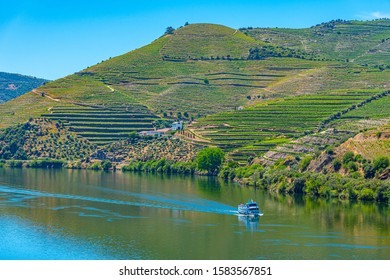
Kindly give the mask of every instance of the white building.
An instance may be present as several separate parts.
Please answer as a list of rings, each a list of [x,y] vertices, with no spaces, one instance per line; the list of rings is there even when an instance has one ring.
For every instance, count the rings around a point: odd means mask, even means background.
[[[140,135],[145,137],[146,136],[160,137],[162,136],[162,132],[158,131],[142,131],[138,133],[140,134]]]
[[[179,122],[173,122],[172,125],[171,129],[174,130],[182,130],[183,128],[183,122],[181,121]]]
[[[146,136],[159,137],[167,136],[168,131],[169,133],[170,128],[166,128],[157,130],[149,131],[143,131],[139,132],[139,136],[140,135],[144,137]]]

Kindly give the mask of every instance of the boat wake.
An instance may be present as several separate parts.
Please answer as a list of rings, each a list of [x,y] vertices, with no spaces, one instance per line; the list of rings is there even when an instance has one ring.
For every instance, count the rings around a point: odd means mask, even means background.
[[[41,198],[53,198],[80,201],[89,202],[95,202],[104,204],[121,205],[137,207],[147,207],[185,211],[202,212],[221,214],[232,215],[236,214],[237,212],[234,207],[208,200],[190,197],[179,197],[178,195],[169,197],[167,194],[161,194],[157,196],[148,194],[142,194],[99,187],[101,191],[108,192],[120,195],[124,198],[131,198],[136,199],[136,201],[126,200],[121,200],[108,198],[85,196],[69,194],[42,192],[44,191],[13,188],[5,186],[0,186],[0,208],[4,203],[8,204],[13,203],[20,205],[22,203],[29,207],[28,201]],[[57,209],[61,209],[61,204],[54,208]]]

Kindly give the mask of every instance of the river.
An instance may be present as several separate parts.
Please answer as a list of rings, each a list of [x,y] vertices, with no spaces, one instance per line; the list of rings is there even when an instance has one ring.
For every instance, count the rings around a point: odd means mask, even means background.
[[[139,259],[144,260],[163,259],[167,260],[254,259],[390,259],[390,209],[388,205],[291,196],[275,195],[253,188],[242,187],[232,182],[226,182],[217,178],[194,176],[194,177],[80,170],[20,169],[0,168],[0,259],[17,260],[62,260]],[[264,215],[257,219],[236,216],[236,205],[249,199],[257,200]]]

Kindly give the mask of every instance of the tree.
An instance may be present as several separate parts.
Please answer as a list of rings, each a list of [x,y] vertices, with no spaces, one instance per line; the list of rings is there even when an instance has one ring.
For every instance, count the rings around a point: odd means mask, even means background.
[[[358,170],[358,166],[355,162],[351,161],[346,165],[346,166],[350,172],[354,172]]]
[[[373,165],[375,171],[379,171],[379,172],[385,169],[389,166],[390,162],[389,163],[389,158],[385,156],[381,156],[377,158],[376,158],[373,163],[374,167]]]
[[[175,29],[171,26],[168,26],[166,29],[164,36],[165,35],[170,34],[174,34]]]
[[[224,153],[220,148],[210,147],[211,148],[206,148],[200,151],[197,155],[196,161],[197,167],[197,169],[202,171],[206,171],[210,174],[217,174],[224,160]]]
[[[355,156],[353,152],[349,151],[350,152],[345,153],[343,157],[343,163],[346,164],[347,164],[352,161],[352,163],[355,159]]]
[[[101,162],[101,166],[103,170],[109,170],[112,166],[112,165],[111,161],[107,160],[105,160]]]
[[[368,179],[373,178],[374,178],[375,174],[375,170],[373,166],[371,164],[367,163],[365,163],[364,165],[363,163],[363,168],[364,178]]]
[[[342,165],[339,159],[335,159],[333,162],[333,165],[334,169],[336,172],[339,171]]]

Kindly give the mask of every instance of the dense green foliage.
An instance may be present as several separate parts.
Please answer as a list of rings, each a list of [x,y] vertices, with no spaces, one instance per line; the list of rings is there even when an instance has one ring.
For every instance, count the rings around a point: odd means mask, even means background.
[[[23,124],[12,126],[0,131],[0,159],[9,160],[49,160],[54,159],[66,161],[85,160],[92,153],[94,146],[84,139],[79,138],[60,123],[56,123],[41,119],[32,120]]]
[[[102,160],[104,161],[99,161],[93,162],[90,166],[89,164],[88,169],[95,170],[106,170],[104,171],[110,170],[113,166],[111,161],[109,160]]]
[[[365,179],[361,177],[355,178],[352,176],[345,176],[335,173],[325,174],[310,172],[301,172],[298,163],[285,160],[278,163],[272,166],[265,167],[261,165],[254,165],[243,167],[238,167],[231,164],[225,165],[222,169],[219,175],[226,179],[235,179],[241,183],[258,187],[274,192],[285,193],[300,193],[308,195],[328,198],[333,197],[341,199],[352,199],[377,201],[390,203],[390,182],[376,179]]]
[[[210,174],[214,174],[218,173],[223,162],[224,158],[224,153],[220,148],[210,147],[211,148],[206,148],[198,152],[196,160],[197,168],[199,170],[208,172]]]
[[[20,124],[16,126],[5,129],[0,135],[0,159],[9,160],[9,159],[22,160],[27,160],[27,155],[23,147],[25,140],[25,134],[31,127],[31,123],[25,123],[24,125]]]
[[[145,162],[139,161],[134,161],[127,165],[122,168],[122,171],[147,172],[155,173],[176,174],[194,174],[196,169],[196,164],[193,162],[176,162],[167,160],[163,158],[159,160],[150,160]]]
[[[26,167],[37,168],[61,168],[64,166],[65,162],[61,160],[57,160],[48,159],[44,160],[34,160],[27,162]]]

